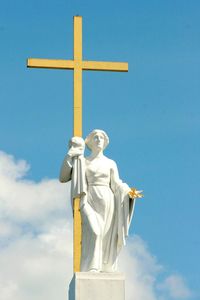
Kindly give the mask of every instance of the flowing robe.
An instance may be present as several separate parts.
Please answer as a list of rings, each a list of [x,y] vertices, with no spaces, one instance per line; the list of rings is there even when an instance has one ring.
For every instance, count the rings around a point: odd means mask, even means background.
[[[81,262],[81,271],[90,271],[92,270],[104,272],[112,272],[116,271],[117,265],[117,258],[122,246],[125,245],[125,239],[128,234],[129,227],[133,212],[135,201],[129,198],[128,193],[130,189],[127,185],[120,180],[116,163],[112,160],[104,156],[90,160],[92,159],[82,157],[71,159],[67,156],[63,163],[60,178],[62,182],[72,179],[72,198],[79,196],[81,197],[81,203],[80,207],[82,220],[82,239]]]

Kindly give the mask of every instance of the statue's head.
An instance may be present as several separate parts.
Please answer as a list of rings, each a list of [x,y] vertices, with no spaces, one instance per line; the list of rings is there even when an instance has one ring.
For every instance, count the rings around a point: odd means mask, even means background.
[[[109,143],[109,138],[105,131],[99,129],[95,129],[86,137],[85,142],[85,143],[90,150],[94,150],[94,148],[98,148],[100,150],[104,150],[107,146]]]

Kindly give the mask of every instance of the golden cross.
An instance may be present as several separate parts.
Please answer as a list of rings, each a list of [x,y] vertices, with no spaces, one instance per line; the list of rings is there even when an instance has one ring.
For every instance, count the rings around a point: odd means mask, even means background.
[[[82,59],[82,16],[74,16],[74,59],[72,60],[43,59],[33,58],[29,58],[27,62],[27,67],[36,68],[66,69],[70,70],[74,70],[74,132],[74,136],[82,136],[82,70],[107,71],[111,71],[128,72],[128,63],[116,62],[108,62],[86,61]],[[80,199],[76,198],[74,201],[74,262],[73,260],[74,268],[74,272],[80,271],[81,244],[81,219],[79,207]]]

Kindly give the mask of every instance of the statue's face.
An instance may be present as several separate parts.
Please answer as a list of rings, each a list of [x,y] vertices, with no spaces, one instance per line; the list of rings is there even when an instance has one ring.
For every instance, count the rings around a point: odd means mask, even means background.
[[[95,149],[102,150],[103,150],[104,146],[104,135],[102,133],[98,132],[93,136],[92,143],[92,150],[94,151]]]

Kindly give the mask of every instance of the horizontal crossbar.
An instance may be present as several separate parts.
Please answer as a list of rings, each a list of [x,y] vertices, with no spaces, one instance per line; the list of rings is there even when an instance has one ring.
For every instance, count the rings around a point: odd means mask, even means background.
[[[33,58],[29,58],[27,61],[27,67],[34,68],[42,68],[63,69],[68,69],[72,70],[77,67],[84,70],[105,71],[112,71],[127,72],[128,70],[128,63],[124,62],[108,62],[88,61],[84,61],[64,60],[43,59]]]
[[[34,68],[44,68],[61,69],[74,69],[74,61],[72,60],[60,60],[54,59],[56,60],[50,59],[43,59],[33,58],[29,58],[27,61],[27,67]]]

